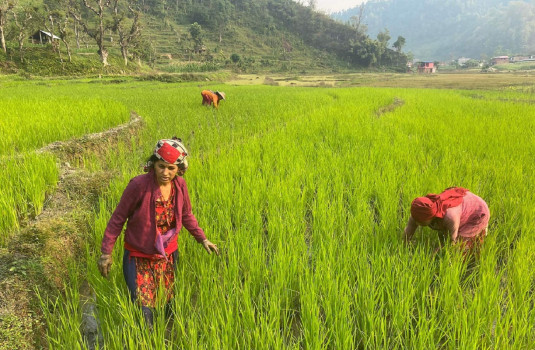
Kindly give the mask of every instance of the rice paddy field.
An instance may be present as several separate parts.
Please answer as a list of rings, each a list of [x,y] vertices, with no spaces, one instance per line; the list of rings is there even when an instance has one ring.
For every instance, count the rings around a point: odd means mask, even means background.
[[[109,182],[90,214],[90,233],[82,246],[83,255],[70,263],[60,298],[41,297],[48,349],[535,349],[535,269],[535,207],[532,200],[535,187],[535,89],[527,85],[472,90],[376,87],[318,88],[255,85],[249,86],[151,82],[74,80],[18,81],[2,77],[0,81],[0,246],[6,247],[26,221],[40,213],[56,187],[62,158],[36,151],[47,144],[105,130],[128,121],[130,111],[136,111],[145,122],[135,135],[110,146],[105,158],[86,157],[70,165],[90,171],[105,171]],[[208,255],[185,230],[180,234],[176,289],[166,317],[164,307],[157,308],[154,330],[148,331],[138,308],[130,303],[121,270],[123,250],[121,238],[115,246],[110,279],[101,278],[96,265],[105,226],[129,179],[139,174],[157,139],[181,136],[190,152],[190,167],[185,176],[196,217],[210,240],[220,248],[220,256]],[[487,201],[491,212],[488,235],[479,255],[464,259],[458,247],[442,244],[434,230],[419,228],[411,245],[404,244],[401,236],[409,215],[410,202],[417,196],[439,192],[450,186],[464,186]],[[92,312],[99,324],[97,341],[90,344],[83,332],[82,283],[94,292],[95,307]],[[227,96],[218,110],[202,106],[200,92],[204,88],[224,90]]]

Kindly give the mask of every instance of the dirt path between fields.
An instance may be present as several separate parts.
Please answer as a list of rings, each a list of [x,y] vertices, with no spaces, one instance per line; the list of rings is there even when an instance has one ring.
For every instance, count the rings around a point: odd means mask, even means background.
[[[85,135],[76,139],[54,142],[36,151],[38,153],[52,153],[58,157],[59,179],[56,190],[47,197],[43,210],[37,217],[21,225],[21,229],[13,235],[5,248],[0,249],[0,349],[27,349],[48,348],[46,337],[46,325],[39,300],[33,288],[38,287],[41,296],[53,298],[62,293],[65,282],[69,280],[68,267],[71,262],[85,259],[85,243],[91,235],[91,218],[98,202],[99,197],[108,186],[111,178],[108,170],[91,172],[81,167],[75,167],[71,164],[83,164],[82,159],[90,155],[102,159],[108,154],[111,145],[135,136],[144,122],[135,112],[131,112],[130,121],[126,123],[102,132]],[[87,284],[82,284],[80,295],[84,313],[81,331],[86,338],[89,347],[93,349],[97,340],[97,322],[93,316],[94,306],[94,294]]]
[[[400,99],[396,97],[392,103],[386,106],[384,106],[380,108],[376,111],[376,117],[380,118],[383,115],[387,113],[391,112],[405,104],[404,100]]]

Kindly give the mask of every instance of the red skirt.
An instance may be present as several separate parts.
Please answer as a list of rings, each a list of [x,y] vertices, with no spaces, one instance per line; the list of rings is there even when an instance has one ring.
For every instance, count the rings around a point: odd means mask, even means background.
[[[173,287],[175,279],[175,263],[174,254],[169,254],[167,261],[165,258],[159,259],[136,257],[131,258],[135,259],[136,271],[136,296],[137,302],[146,307],[155,308],[159,292],[163,293],[163,297],[167,302],[172,298],[173,292]]]

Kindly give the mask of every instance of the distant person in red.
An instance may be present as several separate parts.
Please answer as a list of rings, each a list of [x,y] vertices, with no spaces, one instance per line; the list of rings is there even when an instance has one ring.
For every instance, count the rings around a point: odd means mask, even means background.
[[[428,226],[434,230],[446,233],[451,237],[452,243],[460,242],[465,251],[470,251],[483,242],[487,232],[490,215],[489,208],[484,200],[466,189],[458,187],[451,187],[439,194],[428,194],[427,196],[414,199],[411,205],[411,214],[404,232],[405,239],[409,242],[418,226]]]
[[[207,90],[203,90],[201,93],[203,99],[202,102],[203,105],[209,105],[213,104],[213,107],[217,109],[220,100],[225,100],[225,94],[224,92]]]

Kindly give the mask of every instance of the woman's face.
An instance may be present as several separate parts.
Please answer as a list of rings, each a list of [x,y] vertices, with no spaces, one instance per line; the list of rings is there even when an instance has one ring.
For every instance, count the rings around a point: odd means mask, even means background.
[[[416,222],[417,225],[422,226],[428,226],[432,229],[436,229],[440,228],[440,223],[441,219],[435,217],[433,218],[423,222]]]
[[[154,168],[158,184],[161,185],[167,185],[175,178],[177,174],[181,176],[185,173],[185,169],[179,169],[178,165],[168,163],[162,160],[159,160],[154,163]]]
[[[432,220],[433,219],[430,219],[426,221],[416,221],[415,219],[415,223],[419,226],[427,226],[431,224]]]

